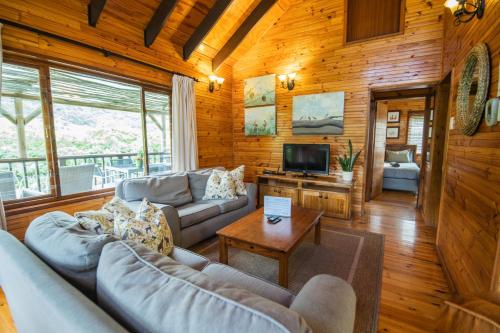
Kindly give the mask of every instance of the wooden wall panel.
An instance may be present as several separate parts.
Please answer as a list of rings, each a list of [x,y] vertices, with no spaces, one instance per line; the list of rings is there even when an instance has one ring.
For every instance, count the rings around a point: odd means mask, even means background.
[[[248,178],[252,179],[265,168],[276,168],[281,164],[283,143],[331,143],[333,153],[331,167],[339,170],[335,157],[345,151],[347,140],[352,139],[355,149],[362,149],[363,153],[355,169],[355,175],[358,179],[354,197],[354,212],[360,214],[363,192],[365,142],[369,104],[370,88],[410,85],[438,81],[441,73],[442,23],[443,8],[440,2],[430,7],[426,2],[418,0],[406,0],[405,34],[346,46],[343,45],[344,25],[344,1],[315,0],[307,1],[294,0],[280,19],[260,40],[255,46],[233,65],[233,98],[234,164],[246,164]],[[277,135],[272,137],[244,137],[243,79],[270,73],[280,73],[297,72],[296,88],[290,92],[277,86]],[[345,123],[344,134],[339,136],[293,136],[291,130],[292,96],[331,91],[345,91]]]
[[[388,101],[388,111],[400,110],[400,123],[388,123],[388,127],[395,127],[399,126],[400,129],[399,134],[400,134],[398,139],[387,139],[387,144],[407,144],[408,113],[412,112],[419,111],[424,112],[425,108],[425,98],[419,98],[421,99],[392,100]]]
[[[38,29],[80,41],[140,60],[144,62],[197,77],[200,81],[196,85],[198,140],[200,167],[223,165],[231,168],[233,161],[231,92],[232,68],[224,64],[217,74],[226,79],[220,91],[212,93],[208,92],[208,76],[211,72],[211,58],[198,52],[194,53],[189,62],[184,62],[181,57],[182,45],[173,44],[171,35],[184,36],[182,31],[176,34],[169,32],[162,32],[151,48],[145,48],[143,40],[143,30],[149,18],[140,8],[147,7],[147,11],[152,13],[156,5],[142,2],[109,0],[96,28],[89,27],[87,23],[87,1],[69,0],[58,0],[48,2],[11,0],[13,1],[0,1],[0,18],[28,25]],[[16,51],[84,66],[171,87],[171,75],[151,68],[113,57],[106,57],[101,53],[5,25],[3,29],[2,40],[6,51]],[[32,215],[9,217],[8,221],[18,236],[23,234],[22,228],[26,226]],[[174,16],[175,20],[181,21],[180,17]],[[173,27],[165,26],[167,30]]]
[[[497,252],[500,223],[500,124],[490,128],[482,122],[476,134],[470,137],[464,136],[456,129],[450,130],[445,161],[445,174],[438,230],[437,243],[449,272],[458,292],[463,294],[482,292],[492,288],[499,288],[494,271],[495,261],[499,260]],[[450,112],[454,116],[456,111],[457,86],[465,58],[472,47],[479,42],[485,42],[489,47],[492,71],[489,97],[495,96],[499,82],[498,71],[500,59],[500,2],[491,0],[486,2],[485,16],[480,20],[475,20],[457,27],[453,25],[451,14],[447,13],[445,20],[445,36],[443,60],[443,75],[452,70],[452,83],[451,88],[452,100]]]

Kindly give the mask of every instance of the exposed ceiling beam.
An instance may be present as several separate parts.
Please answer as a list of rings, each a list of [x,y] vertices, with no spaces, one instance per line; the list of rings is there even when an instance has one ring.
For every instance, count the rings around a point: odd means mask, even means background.
[[[222,64],[238,46],[242,42],[245,37],[257,23],[265,14],[278,0],[262,0],[259,4],[245,20],[238,29],[226,43],[213,59],[212,64],[212,68],[215,72]]]
[[[167,20],[172,13],[175,6],[178,0],[162,0],[159,6],[153,15],[146,28],[144,32],[144,40],[147,47],[151,46],[158,35],[162,29]]]
[[[93,27],[95,27],[102,12],[106,3],[106,0],[91,0],[89,4],[88,5],[88,24]]]
[[[211,30],[215,25],[219,19],[223,14],[233,0],[217,0],[216,2],[205,17],[196,30],[185,44],[183,48],[183,59],[187,61],[193,52],[201,43],[206,36]]]

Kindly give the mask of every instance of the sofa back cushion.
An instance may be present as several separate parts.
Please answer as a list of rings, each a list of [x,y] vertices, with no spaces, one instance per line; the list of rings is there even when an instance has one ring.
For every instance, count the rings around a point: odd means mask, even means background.
[[[100,235],[88,230],[83,229],[75,218],[63,212],[50,212],[35,219],[28,228],[25,235],[25,244],[37,255],[57,272],[75,286],[90,297],[95,299],[96,273],[96,269],[102,249],[105,245],[116,240],[113,235],[105,234]]]
[[[203,196],[205,195],[205,191],[207,184],[207,182],[210,177],[211,173],[207,173],[189,172],[188,174],[189,182],[189,186],[192,194],[193,200],[194,201],[198,201],[202,200]]]
[[[304,320],[296,313],[279,304],[229,284],[212,280],[207,275],[176,262],[168,257],[153,253],[141,245],[125,241],[120,241],[108,245],[104,248],[97,271],[97,294],[99,304],[131,331],[142,332],[241,332],[312,332]]]
[[[176,176],[148,177],[123,180],[123,196],[126,201],[134,201],[146,198],[151,202],[164,204],[173,206],[175,207],[183,205],[192,201],[192,196],[189,187],[188,175],[174,175]]]

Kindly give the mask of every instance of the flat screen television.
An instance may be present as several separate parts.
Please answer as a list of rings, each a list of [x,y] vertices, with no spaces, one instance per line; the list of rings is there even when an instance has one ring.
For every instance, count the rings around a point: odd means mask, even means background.
[[[301,172],[305,174],[320,174],[327,175],[329,174],[330,154],[330,144],[283,144],[283,170],[290,172]]]

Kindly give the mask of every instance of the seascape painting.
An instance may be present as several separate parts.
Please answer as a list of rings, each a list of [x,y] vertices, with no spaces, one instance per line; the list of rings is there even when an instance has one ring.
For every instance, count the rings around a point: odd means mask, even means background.
[[[293,96],[293,107],[292,130],[294,135],[338,135],[343,133],[344,121],[344,92],[325,93],[297,96]]]
[[[268,136],[276,134],[276,108],[273,104],[272,106],[268,106],[249,108],[245,108],[245,136]]]
[[[247,79],[244,82],[244,105],[247,109],[247,107],[251,107],[271,105],[275,105],[275,81],[276,83],[275,73],[270,75],[263,76]]]

